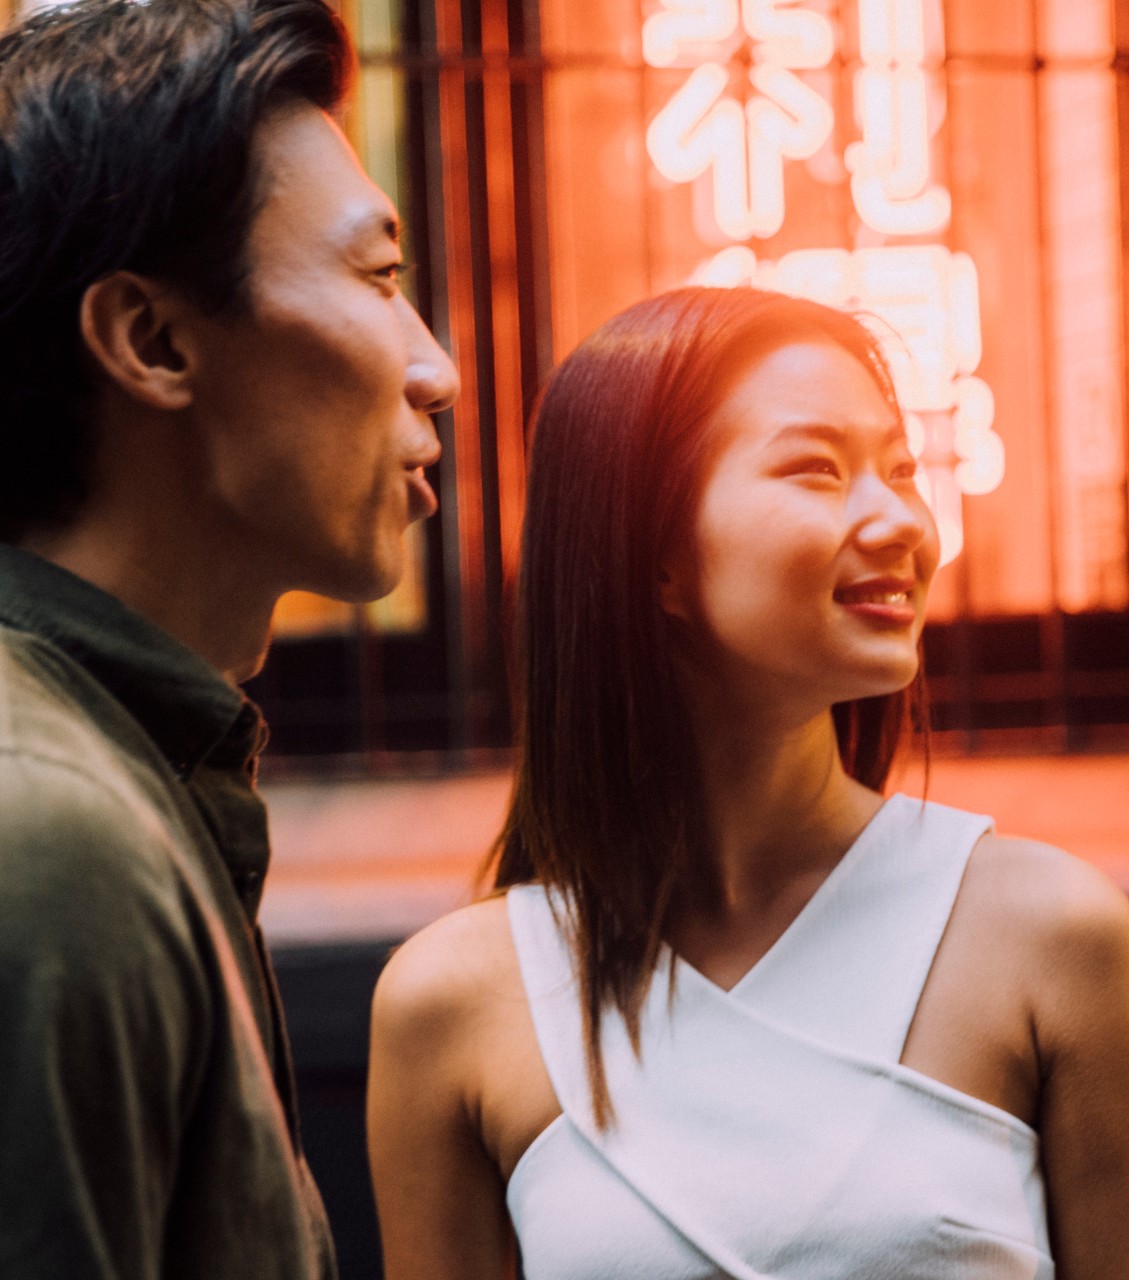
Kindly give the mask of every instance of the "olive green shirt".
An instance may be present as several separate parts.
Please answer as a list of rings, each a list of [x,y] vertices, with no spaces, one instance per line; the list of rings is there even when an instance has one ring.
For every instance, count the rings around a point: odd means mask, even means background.
[[[278,996],[256,919],[269,854],[266,814],[254,786],[255,761],[266,735],[257,709],[199,657],[104,592],[35,556],[0,544],[0,1279],[5,1280],[180,1280],[328,1280],[337,1273],[325,1213],[301,1151],[288,1046]]]

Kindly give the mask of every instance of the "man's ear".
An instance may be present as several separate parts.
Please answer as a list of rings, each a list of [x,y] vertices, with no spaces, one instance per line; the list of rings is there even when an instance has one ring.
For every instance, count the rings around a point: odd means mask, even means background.
[[[170,411],[186,408],[192,401],[192,370],[180,321],[185,302],[168,286],[129,271],[119,271],[92,284],[84,294],[80,309],[81,333],[90,352],[107,376],[131,397],[153,407]]]

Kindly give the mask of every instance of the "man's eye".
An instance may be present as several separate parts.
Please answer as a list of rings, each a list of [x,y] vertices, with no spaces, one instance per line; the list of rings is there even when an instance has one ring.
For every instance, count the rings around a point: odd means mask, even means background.
[[[375,270],[371,274],[378,283],[392,291],[398,291],[406,275],[410,268],[409,264],[402,262],[393,262]]]

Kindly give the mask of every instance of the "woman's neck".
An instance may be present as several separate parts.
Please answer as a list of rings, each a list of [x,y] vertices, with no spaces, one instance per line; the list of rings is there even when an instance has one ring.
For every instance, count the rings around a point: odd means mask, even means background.
[[[846,775],[840,761],[830,710],[800,723],[752,722],[729,716],[695,727],[710,860],[700,880],[682,897],[687,909],[720,921],[756,913],[765,905],[793,892],[796,885],[818,887],[881,805],[881,798]]]
[[[881,806],[881,797],[847,776],[840,763],[830,712],[788,730],[746,726],[740,734],[730,720],[698,738],[707,838],[706,864],[676,892],[666,938],[675,952],[715,984],[728,990],[744,977],[790,926]]]

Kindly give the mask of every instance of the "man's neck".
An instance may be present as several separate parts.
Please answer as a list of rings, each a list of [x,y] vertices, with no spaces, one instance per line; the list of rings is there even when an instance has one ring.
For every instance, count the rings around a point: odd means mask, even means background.
[[[235,685],[259,671],[269,642],[270,621],[276,597],[266,592],[255,593],[223,557],[192,547],[190,537],[178,538],[175,545],[125,528],[88,518],[66,530],[34,533],[18,544],[108,593],[194,651]]]

